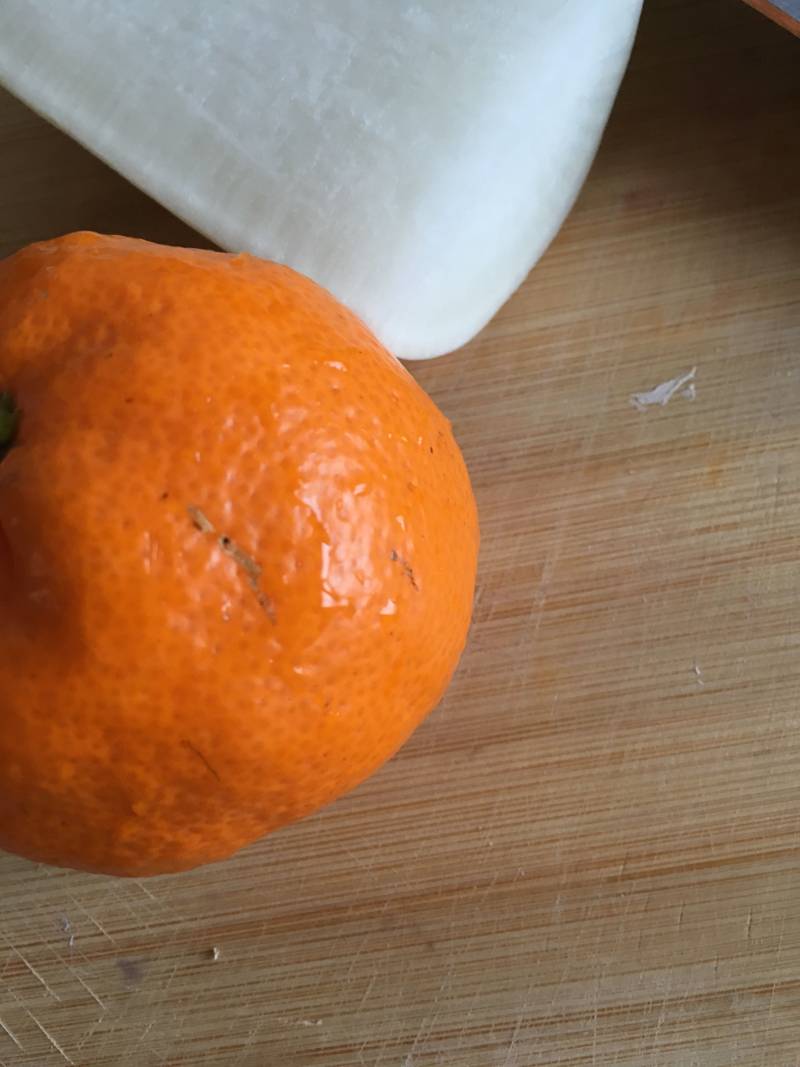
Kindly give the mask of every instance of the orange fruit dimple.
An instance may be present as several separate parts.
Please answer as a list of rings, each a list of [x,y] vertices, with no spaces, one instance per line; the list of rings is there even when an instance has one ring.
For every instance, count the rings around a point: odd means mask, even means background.
[[[361,780],[390,756],[441,697],[463,648],[471,610],[478,540],[476,512],[465,466],[445,418],[404,369],[353,315],[312,282],[284,267],[243,256],[162,247],[135,240],[80,233],[29,247],[0,263],[0,391],[11,392],[21,413],[16,441],[0,464],[0,688],[4,723],[0,736],[0,847],[46,862],[117,874],[140,875],[179,870],[226,856],[265,832],[317,809]]]

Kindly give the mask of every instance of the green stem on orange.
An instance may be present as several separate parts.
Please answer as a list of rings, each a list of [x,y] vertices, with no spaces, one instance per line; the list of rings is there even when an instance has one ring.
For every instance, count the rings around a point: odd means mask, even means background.
[[[18,429],[20,413],[13,396],[9,391],[0,392],[0,457],[1,459],[13,444]]]

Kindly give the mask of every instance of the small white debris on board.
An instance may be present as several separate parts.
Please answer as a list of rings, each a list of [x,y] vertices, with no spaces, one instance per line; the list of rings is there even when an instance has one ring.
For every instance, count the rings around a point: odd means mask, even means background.
[[[694,673],[698,686],[704,687],[705,683],[702,676],[702,670],[696,662],[692,666],[692,672]]]
[[[692,367],[689,371],[677,377],[664,382],[645,392],[635,393],[630,396],[630,404],[639,411],[644,411],[651,406],[666,406],[675,395],[679,395],[693,401],[696,397],[696,389],[694,379],[698,368]]]
[[[218,962],[221,958],[222,955],[221,950],[217,945],[211,947],[210,954],[212,962]]]
[[[68,948],[72,949],[75,944],[75,937],[69,917],[67,915],[63,915],[60,923],[62,931],[68,936]]]

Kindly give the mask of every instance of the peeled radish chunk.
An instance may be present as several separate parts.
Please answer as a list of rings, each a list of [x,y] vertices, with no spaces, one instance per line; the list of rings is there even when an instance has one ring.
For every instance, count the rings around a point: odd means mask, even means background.
[[[630,51],[642,0],[235,0],[3,0],[0,10],[0,82],[162,203],[225,248],[246,250],[284,262],[317,280],[358,313],[393,352],[404,358],[424,358],[451,350],[469,340],[518,286],[563,222],[591,163]]]

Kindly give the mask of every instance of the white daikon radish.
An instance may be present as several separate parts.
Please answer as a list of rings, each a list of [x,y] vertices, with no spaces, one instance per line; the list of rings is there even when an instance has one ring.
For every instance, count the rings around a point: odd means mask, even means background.
[[[185,220],[227,248],[248,250],[289,264],[323,284],[363,317],[390,349],[403,358],[423,358],[454,349],[477,332],[523,279],[559,228],[588,170],[627,60],[642,0],[1,0],[0,5],[0,81]]]

